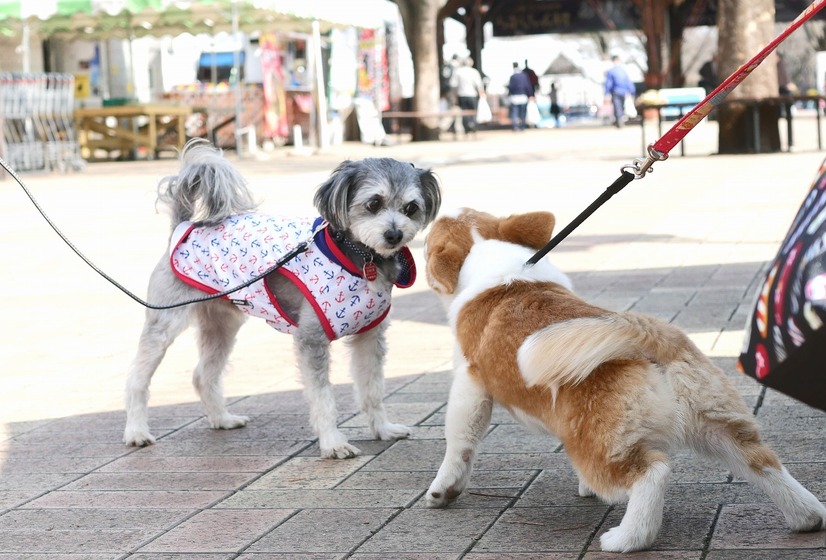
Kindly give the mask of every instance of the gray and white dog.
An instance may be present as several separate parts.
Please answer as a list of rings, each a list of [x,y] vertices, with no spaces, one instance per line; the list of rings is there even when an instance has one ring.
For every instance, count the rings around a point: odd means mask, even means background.
[[[200,357],[192,379],[213,429],[231,429],[245,426],[249,419],[227,411],[220,382],[237,334],[248,315],[263,317],[276,329],[293,334],[300,375],[309,404],[311,424],[318,436],[322,458],[350,458],[360,453],[337,427],[337,411],[329,378],[330,342],[344,336],[352,349],[351,369],[355,390],[374,437],[385,440],[408,437],[410,428],[389,422],[383,406],[386,317],[393,285],[405,287],[415,279],[415,266],[406,245],[437,215],[441,201],[440,186],[433,172],[385,157],[342,162],[315,193],[314,200],[320,218],[277,218],[256,212],[257,205],[240,172],[213,147],[202,141],[189,143],[181,155],[182,167],[178,175],[161,180],[158,200],[171,208],[173,232],[169,248],[152,272],[147,295],[152,304],[170,304],[229,289],[270,269],[273,263],[300,242],[309,240],[309,249],[246,289],[221,298],[169,309],[149,309],[126,386],[126,420],[124,443],[142,447],[156,442],[149,429],[147,408],[151,378],[173,340],[194,321]]]

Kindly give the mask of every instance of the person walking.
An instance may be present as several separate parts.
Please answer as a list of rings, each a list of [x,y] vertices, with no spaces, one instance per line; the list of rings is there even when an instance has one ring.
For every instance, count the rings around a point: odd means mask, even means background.
[[[556,83],[552,83],[550,89],[550,112],[554,119],[555,126],[560,127],[560,122],[561,107],[559,104],[559,91]]]
[[[620,128],[624,126],[625,113],[624,108],[627,95],[636,93],[635,86],[628,76],[627,72],[621,63],[619,56],[615,54],[611,56],[612,66],[606,73],[605,90],[606,99],[612,103],[616,127]]]
[[[524,67],[523,71],[528,77],[534,90],[535,91],[539,86],[539,80],[537,75],[534,70],[529,67],[527,58],[524,61]]]
[[[524,130],[526,126],[526,114],[528,101],[534,98],[535,92],[528,75],[521,71],[517,62],[513,62],[513,73],[510,78],[508,88],[512,129],[516,131]]]
[[[479,99],[485,97],[485,91],[480,72],[473,65],[474,62],[472,58],[468,57],[461,66],[456,69],[453,74],[453,87],[456,91],[459,107],[464,111],[473,111],[473,114],[462,115],[462,125],[466,134],[475,133],[477,128],[476,115]]]

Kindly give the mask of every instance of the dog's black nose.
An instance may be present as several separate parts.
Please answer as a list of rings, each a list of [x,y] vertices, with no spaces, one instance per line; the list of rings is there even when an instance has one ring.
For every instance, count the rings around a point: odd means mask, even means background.
[[[396,229],[393,229],[385,231],[384,236],[387,243],[394,246],[401,242],[402,238],[403,238],[403,234],[400,230]]]

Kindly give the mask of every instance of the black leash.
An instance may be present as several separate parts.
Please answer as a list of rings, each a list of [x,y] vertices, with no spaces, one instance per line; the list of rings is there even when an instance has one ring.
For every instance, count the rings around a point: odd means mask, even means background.
[[[526,263],[526,265],[534,265],[544,257],[601,206],[638,176],[628,171],[623,168],[621,176],[613,183],[593,202],[562,230],[556,235],[541,249],[534,254]]]
[[[175,308],[224,297],[244,288],[260,280],[268,274],[276,270],[300,254],[307,251],[309,247],[309,241],[302,241],[297,247],[280,258],[275,264],[258,276],[247,281],[240,285],[224,291],[172,304],[153,304],[145,301],[136,295],[99,268],[72,243],[49,217],[14,170],[0,157],[0,164],[17,182],[35,207],[48,224],[76,255],[82,259],[85,263],[101,276],[128,296],[145,307],[158,310]],[[317,233],[315,229],[313,236]],[[326,227],[326,223],[321,227]]]

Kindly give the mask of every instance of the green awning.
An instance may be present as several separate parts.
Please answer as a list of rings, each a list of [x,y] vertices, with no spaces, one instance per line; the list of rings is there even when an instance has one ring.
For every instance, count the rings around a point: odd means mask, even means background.
[[[208,33],[233,30],[233,12],[238,18],[238,30],[248,32],[296,31],[311,32],[313,20],[319,21],[322,31],[338,26],[351,26],[373,28],[382,26],[385,0],[359,0],[355,2],[335,0],[47,0],[0,0],[0,34],[19,37],[26,22],[32,32],[44,37],[51,36],[67,39],[99,39],[117,37],[127,38],[132,37]]]

